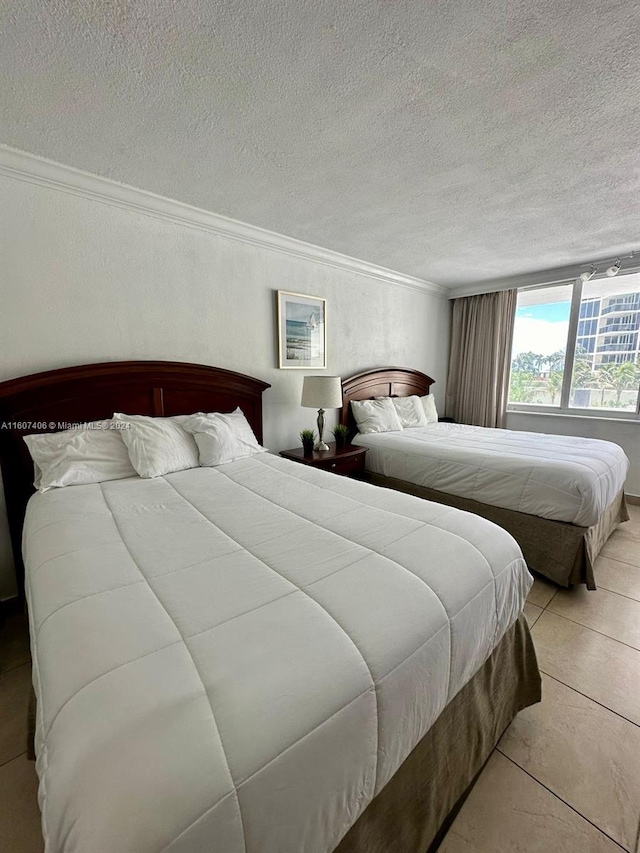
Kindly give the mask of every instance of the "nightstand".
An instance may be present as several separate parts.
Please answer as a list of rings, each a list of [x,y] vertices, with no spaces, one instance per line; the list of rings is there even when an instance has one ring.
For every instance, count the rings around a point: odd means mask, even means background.
[[[280,451],[281,456],[290,460],[345,476],[360,478],[365,474],[365,456],[368,448],[348,444],[343,448],[337,449],[335,443],[330,443],[328,451],[314,451],[309,455],[305,456],[303,447]]]

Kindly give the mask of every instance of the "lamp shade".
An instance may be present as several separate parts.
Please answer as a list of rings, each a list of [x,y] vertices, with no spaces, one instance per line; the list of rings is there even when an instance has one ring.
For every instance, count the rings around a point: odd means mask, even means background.
[[[317,409],[331,409],[341,408],[343,404],[343,400],[341,378],[337,376],[305,376],[303,382],[301,406]]]

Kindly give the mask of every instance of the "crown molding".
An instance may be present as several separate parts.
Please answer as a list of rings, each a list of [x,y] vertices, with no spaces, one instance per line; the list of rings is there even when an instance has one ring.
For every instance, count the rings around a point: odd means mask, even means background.
[[[386,283],[445,298],[451,294],[448,288],[349,256],[223,216],[162,196],[0,144],[0,175],[38,185],[183,226],[209,232],[221,237],[269,250],[278,252],[360,275]]]
[[[450,299],[504,290],[550,285],[573,284],[582,272],[588,271],[592,264],[601,268],[601,273],[594,278],[603,278],[604,268],[614,262],[617,257],[623,257],[629,253],[620,252],[618,256],[609,254],[600,258],[590,258],[585,262],[576,264],[479,282],[450,289],[449,294]],[[622,273],[627,274],[640,272],[640,264],[627,262],[622,265]]]

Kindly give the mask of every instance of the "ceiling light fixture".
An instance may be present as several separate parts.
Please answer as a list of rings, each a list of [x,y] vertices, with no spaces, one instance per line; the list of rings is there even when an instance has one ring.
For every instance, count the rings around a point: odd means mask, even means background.
[[[630,268],[626,272],[637,272],[638,270],[633,263],[634,258],[640,253],[637,249],[626,255],[614,256],[607,259],[601,259],[597,262],[599,266],[592,262],[589,269],[584,271],[579,274],[578,278],[584,283],[588,282],[595,276],[599,277],[605,275],[609,277],[615,277],[622,269],[622,261],[631,261]],[[606,269],[605,264],[612,260],[615,262]]]
[[[606,270],[606,276],[612,277],[617,275],[621,268],[621,262],[619,258],[615,260],[615,264],[610,267]]]
[[[587,282],[594,276],[598,269],[592,264],[589,271],[585,271],[580,274],[580,278],[583,282]]]

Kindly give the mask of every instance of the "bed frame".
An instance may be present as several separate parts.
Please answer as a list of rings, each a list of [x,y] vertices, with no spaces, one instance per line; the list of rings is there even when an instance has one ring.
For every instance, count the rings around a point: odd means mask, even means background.
[[[596,589],[593,569],[596,557],[607,539],[620,523],[629,519],[624,493],[620,493],[614,503],[604,513],[596,525],[588,528],[505,509],[421,486],[402,480],[377,474],[367,474],[370,482],[480,515],[506,529],[517,541],[530,568],[565,587],[578,583],[585,583],[589,589]],[[343,380],[343,407],[340,421],[349,427],[351,436],[357,432],[350,405],[351,401],[369,399],[378,396],[423,396],[429,393],[434,380],[419,371],[404,368],[390,367],[367,371]]]
[[[24,573],[21,551],[21,538],[26,504],[33,491],[33,464],[22,436],[27,434],[58,431],[79,423],[110,418],[114,411],[153,416],[168,416],[203,411],[229,412],[240,406],[252,427],[258,440],[262,444],[262,392],[271,386],[263,381],[234,372],[204,365],[166,361],[125,361],[83,365],[38,373],[0,383],[0,462],[19,591],[22,597]]]
[[[409,396],[413,395],[424,396],[430,393],[430,387],[436,381],[425,374],[413,369],[394,367],[371,370],[357,374],[342,381],[343,403],[340,422],[349,428],[350,435],[354,435],[357,431],[350,404],[352,400],[364,400],[382,396]]]

